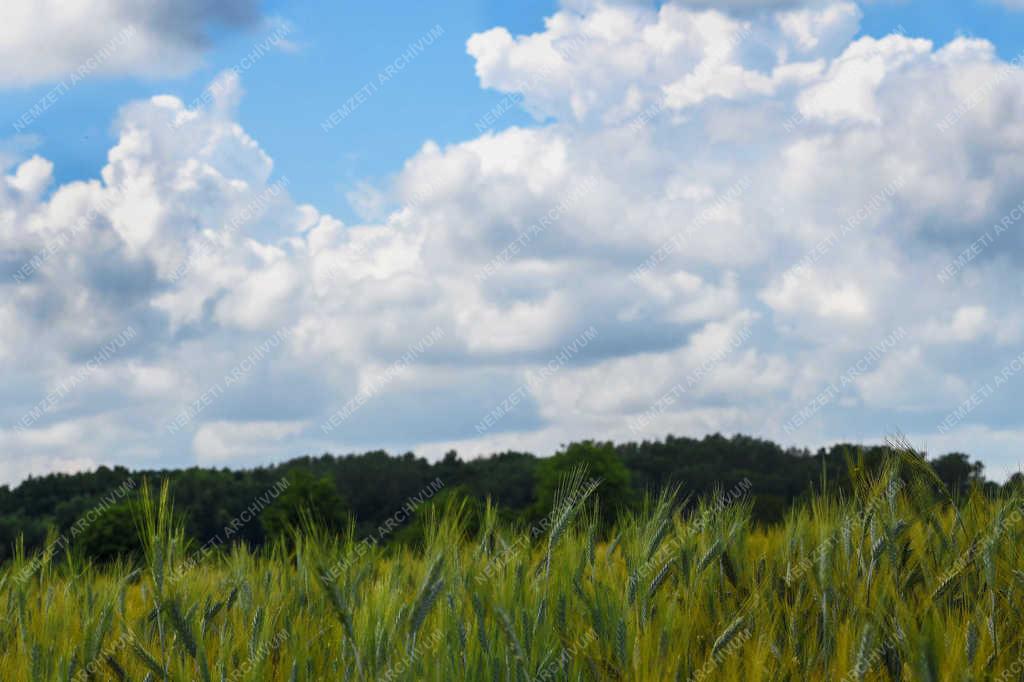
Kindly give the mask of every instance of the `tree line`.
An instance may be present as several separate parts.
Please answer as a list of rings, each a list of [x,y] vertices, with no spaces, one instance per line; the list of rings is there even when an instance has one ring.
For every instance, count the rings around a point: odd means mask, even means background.
[[[0,560],[10,559],[21,542],[29,553],[50,544],[100,561],[138,552],[134,508],[140,485],[168,480],[185,531],[198,547],[243,542],[258,547],[298,525],[308,524],[378,542],[418,542],[429,509],[455,502],[463,510],[468,532],[474,532],[477,515],[488,498],[508,520],[532,525],[548,513],[560,482],[573,468],[586,463],[589,477],[601,481],[596,492],[598,514],[609,524],[620,514],[639,508],[645,496],[675,486],[690,504],[701,497],[718,496],[742,483],[755,522],[765,524],[781,521],[789,507],[817,491],[850,492],[850,466],[878,466],[886,456],[889,447],[841,444],[812,452],[742,435],[728,437],[716,434],[699,439],[669,436],[662,440],[622,443],[583,441],[570,444],[549,458],[511,451],[464,461],[453,450],[434,463],[410,453],[394,456],[382,451],[345,455],[303,456],[277,465],[243,470],[199,468],[130,471],[123,467],[100,467],[92,472],[31,477],[15,487],[0,486]],[[975,485],[996,493],[1001,486],[984,478],[984,466],[963,453],[949,453],[926,461],[956,500]],[[1020,485],[1024,478],[1017,473],[1006,485]]]

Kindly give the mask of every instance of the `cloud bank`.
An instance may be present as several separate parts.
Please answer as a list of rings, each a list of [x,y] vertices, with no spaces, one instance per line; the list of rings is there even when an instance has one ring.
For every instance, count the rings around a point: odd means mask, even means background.
[[[260,21],[259,0],[106,0],[63,0],[59,2],[46,1],[30,3],[6,2],[0,5],[0,61],[5,65],[0,74],[0,86],[23,85],[72,78],[83,68],[86,73],[125,74],[152,76],[180,75],[198,66],[213,30],[228,30],[252,27]]]
[[[369,189],[378,217],[351,225],[294,200],[272,160],[235,121],[238,75],[224,76],[209,107],[193,108],[168,95],[126,105],[116,123],[118,138],[98,179],[54,186],[52,163],[37,156],[6,168],[0,182],[0,361],[6,380],[0,405],[0,479],[116,461],[134,464],[250,464],[310,452],[392,446],[436,455],[453,446],[466,456],[508,447],[547,452],[575,437],[624,439],[741,431],[809,446],[842,439],[876,441],[899,427],[924,448],[965,450],[983,457],[997,477],[1024,440],[1013,406],[1021,397],[1020,222],[1024,208],[1024,73],[1000,61],[989,42],[962,38],[941,46],[902,35],[855,39],[861,10],[847,2],[738,15],[668,3],[659,8],[596,1],[549,17],[542,32],[518,37],[499,27],[467,39],[481,86],[498,90],[538,118],[536,126],[509,128],[443,147],[428,140],[386,186]],[[96,353],[128,327],[134,338],[100,363]],[[244,2],[218,20],[239,23],[249,17]],[[182,45],[196,43],[194,23],[179,27]]]

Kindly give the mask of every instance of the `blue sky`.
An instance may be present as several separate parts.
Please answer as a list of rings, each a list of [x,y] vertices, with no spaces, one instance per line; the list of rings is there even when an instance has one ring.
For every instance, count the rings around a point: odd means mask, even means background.
[[[838,441],[877,442],[899,430],[928,451],[965,450],[983,459],[997,478],[1017,468],[1024,427],[1015,411],[1024,338],[1018,220],[1024,169],[1024,76],[1005,64],[1024,51],[1023,8],[1016,2],[799,2],[652,3],[605,0],[415,3],[155,2],[138,12],[127,3],[75,0],[51,17],[0,9],[0,91],[0,220],[0,365],[9,381],[0,391],[0,481],[115,462],[133,466],[254,465],[311,452],[411,448],[433,457],[453,447],[468,457],[509,447],[547,454],[573,437],[632,438],[743,432],[812,447]],[[321,125],[369,82],[373,91],[336,125]],[[415,54],[391,75],[380,77],[413,44]],[[486,132],[478,124],[489,112],[500,112]],[[86,77],[58,91],[85,64]],[[96,59],[125,30],[131,37]]]
[[[262,7],[271,24],[220,34],[205,54],[202,67],[185,76],[172,78],[96,77],[82,83],[29,130],[40,138],[34,150],[56,163],[55,177],[59,182],[96,176],[114,139],[110,125],[123,103],[167,92],[191,103],[220,71],[235,65],[282,20],[296,28],[288,37],[298,44],[298,51],[264,57],[244,75],[245,99],[237,118],[276,161],[277,171],[293,180],[295,197],[351,220],[356,217],[344,196],[361,181],[379,181],[393,175],[427,138],[445,144],[476,137],[479,118],[503,99],[504,93],[480,88],[464,46],[468,35],[502,25],[515,34],[542,31],[544,19],[559,9],[556,1],[525,0],[517,3],[466,1],[425,4],[413,2],[379,3],[266,2]],[[879,2],[863,5],[862,34],[882,37],[901,25],[908,34],[944,43],[960,35],[975,35],[992,41],[1006,60],[1024,50],[1021,15],[994,2],[917,2]],[[343,125],[325,134],[319,124],[353,92],[436,24],[445,28],[445,36],[421,56],[400,83],[383,89]],[[5,92],[0,108],[3,120],[16,119],[52,87],[53,81]],[[531,124],[534,119],[518,108],[497,121],[495,128]]]
[[[41,138],[35,150],[55,162],[59,182],[96,176],[114,139],[110,126],[123,103],[165,92],[193,102],[221,70],[234,66],[273,31],[278,22],[287,22],[296,29],[287,36],[297,44],[296,52],[279,52],[262,58],[243,76],[246,96],[237,118],[275,160],[279,171],[294,181],[297,197],[348,218],[353,216],[344,196],[360,182],[388,177],[429,138],[445,144],[474,137],[478,118],[501,100],[504,94],[480,89],[464,46],[467,36],[500,24],[520,33],[542,29],[544,17],[556,10],[556,3],[529,1],[514,3],[464,1],[430,4],[412,2],[388,3],[275,2],[263,5],[269,23],[219,36],[205,55],[203,66],[184,76],[172,78],[96,77],[83,82],[28,130]],[[327,115],[436,24],[444,28],[444,36],[410,66],[408,77],[381,90],[369,104],[328,134],[319,127]],[[14,120],[53,87],[53,81],[6,92],[0,107],[3,120]],[[518,110],[501,119],[500,126],[530,123],[531,118]]]

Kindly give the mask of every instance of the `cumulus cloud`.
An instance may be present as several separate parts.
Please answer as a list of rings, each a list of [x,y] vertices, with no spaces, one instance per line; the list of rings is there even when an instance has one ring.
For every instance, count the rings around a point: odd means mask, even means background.
[[[204,464],[221,465],[226,462],[243,458],[250,463],[262,457],[275,458],[283,446],[283,440],[300,432],[307,426],[303,421],[219,422],[206,423],[195,433],[194,446],[198,461]]]
[[[1024,179],[1024,74],[1003,64],[985,41],[958,39],[944,46],[899,35],[854,40],[860,11],[845,2],[744,14],[666,5],[592,2],[557,12],[536,35],[514,36],[502,27],[472,36],[466,42],[482,86],[513,94],[541,121],[442,146],[427,140],[388,185],[362,186],[355,197],[363,221],[352,225],[295,201],[272,160],[234,120],[241,87],[235,74],[218,81],[215,102],[197,109],[167,95],[125,105],[116,123],[118,138],[98,179],[54,186],[52,164],[37,157],[8,168],[0,180],[0,288],[0,364],[6,376],[0,415],[10,425],[43,401],[47,407],[27,431],[6,430],[5,447],[29,464],[6,473],[13,478],[78,450],[44,436],[67,425],[104,423],[121,441],[100,440],[82,456],[105,462],[147,456],[238,464],[310,452],[384,446],[439,454],[453,445],[469,455],[510,446],[547,452],[573,437],[632,438],[738,430],[811,446],[851,435],[880,440],[892,426],[926,437],[959,402],[1011,360],[1024,330],[1016,292],[1005,286],[1019,273],[1020,238],[1009,232],[951,276],[947,265],[1019,203]],[[1012,381],[962,424],[990,428],[1006,443],[1020,428],[1002,408],[1022,392]],[[59,389],[116,334],[131,326],[136,338],[65,393]],[[895,328],[905,331],[898,346],[867,356]],[[795,431],[783,428],[803,409],[808,416]]]
[[[210,44],[212,30],[250,28],[260,21],[259,0],[148,0],[142,3],[131,0],[114,0],[99,3],[92,0],[68,0],[63,2],[3,3],[0,7],[0,60],[6,65],[0,74],[0,86],[23,85],[72,77],[83,67],[89,73],[153,75],[175,75],[187,72],[198,65],[204,51]]]

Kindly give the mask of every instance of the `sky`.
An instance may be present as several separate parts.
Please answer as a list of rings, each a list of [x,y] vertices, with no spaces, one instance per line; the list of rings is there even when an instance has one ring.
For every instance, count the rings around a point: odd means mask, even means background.
[[[1005,0],[925,2],[528,0],[371,3],[72,0],[58,4],[0,6],[0,321],[0,484],[35,475],[118,464],[136,468],[262,465],[305,454],[411,450],[434,459],[453,448],[466,458],[508,449],[547,455],[576,438],[628,440],[744,433],[799,447],[881,442],[898,433],[932,455],[961,450],[984,462],[989,478],[1004,479],[1023,462],[1024,326],[1021,235],[1024,211],[1024,1]]]

